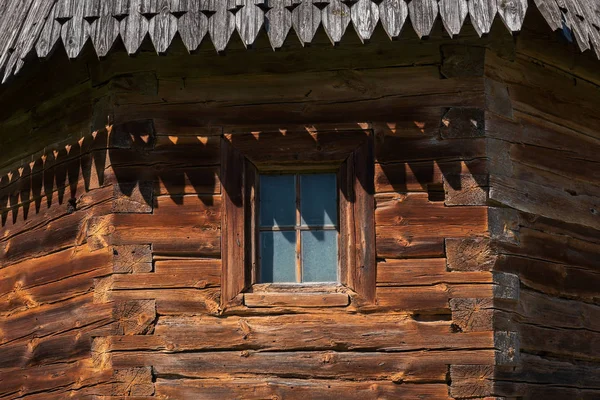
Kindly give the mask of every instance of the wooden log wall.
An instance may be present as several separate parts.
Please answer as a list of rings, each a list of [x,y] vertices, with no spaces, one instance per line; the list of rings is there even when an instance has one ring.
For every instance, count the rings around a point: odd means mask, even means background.
[[[490,202],[498,207],[489,211],[491,243],[470,248],[471,256],[486,259],[493,270],[517,275],[520,282],[520,296],[517,304],[499,304],[494,323],[496,329],[519,332],[521,361],[516,368],[498,368],[494,379],[494,395],[523,398],[590,399],[600,397],[600,331],[597,323],[600,319],[600,167],[600,138],[598,108],[600,97],[600,76],[587,58],[564,51],[563,44],[530,23],[517,44],[512,60],[490,53],[486,55],[486,126],[488,141]]]
[[[112,370],[104,368],[102,360],[93,356],[93,337],[100,335],[115,334],[122,330],[120,318],[114,312],[115,304],[96,301],[95,287],[99,279],[112,273],[114,255],[107,249],[96,251],[87,244],[87,229],[92,218],[110,213],[113,206],[115,176],[111,171],[107,156],[108,132],[104,130],[86,136],[60,151],[52,151],[9,173],[2,175],[0,187],[1,236],[0,241],[0,366],[0,398],[31,398],[62,399],[74,396],[80,398],[91,396],[103,387],[111,388]]]
[[[578,115],[552,133],[522,134],[510,144],[512,136],[530,129],[553,112],[533,113],[534,108],[554,106],[529,93],[542,87],[537,81],[519,92],[519,62],[530,71],[541,71],[506,33],[475,41],[473,28],[457,41],[443,39],[438,26],[427,43],[407,38],[400,48],[375,37],[369,47],[350,42],[332,50],[323,31],[307,50],[290,46],[274,54],[260,36],[253,52],[232,49],[228,56],[180,54],[176,47],[164,58],[142,52],[133,60],[117,52],[101,62],[60,64],[59,56],[49,62],[64,66],[69,89],[59,94],[57,81],[51,81],[37,100],[28,97],[5,108],[3,144],[11,144],[0,163],[7,166],[0,185],[1,234],[0,239],[0,352],[0,387],[3,398],[187,399],[260,398],[472,398],[546,396],[552,371],[562,371],[555,392],[592,398],[597,392],[594,352],[597,309],[594,282],[598,241],[593,217],[567,210],[559,214],[523,195],[505,195],[514,184],[498,185],[498,181],[514,179],[545,188],[544,200],[553,194],[579,202],[576,195],[556,189],[554,179],[565,174],[545,151],[546,146],[568,161],[574,153],[564,146],[575,146],[585,154],[595,142],[588,99],[571,109]],[[375,304],[363,304],[352,296],[348,305],[335,297],[266,306],[260,302],[221,307],[221,229],[220,137],[223,133],[294,132],[300,134],[351,129],[371,130],[375,136],[375,172],[377,283]],[[565,167],[573,186],[590,175]],[[1,90],[11,94],[35,84],[36,80]],[[18,135],[39,137],[39,143],[22,145]],[[540,164],[518,163],[532,153]],[[520,165],[537,171],[514,175]],[[553,344],[548,331],[561,333]],[[77,105],[78,111],[61,107],[63,103]],[[572,143],[563,139],[564,132],[575,137]],[[558,277],[575,276],[567,283]],[[545,273],[551,267],[556,279]]]

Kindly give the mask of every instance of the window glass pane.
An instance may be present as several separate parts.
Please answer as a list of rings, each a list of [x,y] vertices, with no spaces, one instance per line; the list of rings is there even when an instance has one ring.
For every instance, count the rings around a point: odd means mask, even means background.
[[[338,246],[337,244],[338,232],[334,230],[316,230],[312,231],[302,231],[302,250],[303,282],[336,282],[338,279]]]
[[[264,227],[281,226],[294,226],[296,219],[296,204],[295,175],[260,175],[260,225]]]
[[[337,226],[337,181],[335,173],[329,174],[308,174],[300,176],[300,186],[301,196],[300,203],[302,223],[305,226],[317,225],[315,226],[332,225]]]
[[[284,283],[297,282],[295,270],[296,260],[296,231],[270,231],[260,233],[260,255],[261,267],[260,274],[261,282],[266,283],[273,283],[277,282]]]

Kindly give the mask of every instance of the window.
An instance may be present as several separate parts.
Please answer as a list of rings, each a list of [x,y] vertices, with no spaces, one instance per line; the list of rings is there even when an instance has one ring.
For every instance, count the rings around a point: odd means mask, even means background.
[[[259,261],[258,281],[262,283],[313,283],[338,282],[338,193],[337,177],[335,173],[317,174],[261,174],[259,178]]]
[[[347,305],[349,295],[361,302],[374,302],[376,279],[373,182],[374,168],[372,134],[369,130],[357,129],[350,131],[318,132],[286,132],[225,134],[221,142],[221,166],[222,204],[221,232],[222,278],[221,302],[223,308],[236,305],[256,306],[257,296],[277,298],[278,304],[297,306]],[[317,304],[306,300],[309,293],[314,293]]]

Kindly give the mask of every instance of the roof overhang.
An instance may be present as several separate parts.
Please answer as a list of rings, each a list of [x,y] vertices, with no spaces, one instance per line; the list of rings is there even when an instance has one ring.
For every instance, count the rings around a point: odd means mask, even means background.
[[[429,36],[438,15],[450,37],[458,36],[468,16],[479,37],[488,34],[496,17],[500,18],[510,32],[521,31],[529,0],[262,0],[0,0],[0,76],[3,82],[20,71],[29,55],[34,52],[40,58],[47,58],[61,40],[69,58],[78,57],[87,41],[91,41],[98,57],[105,57],[119,36],[128,54],[136,54],[145,37],[149,36],[158,54],[166,52],[177,33],[188,51],[196,50],[205,37],[209,38],[217,51],[224,51],[236,30],[245,46],[251,47],[261,30],[265,30],[273,49],[280,48],[292,31],[303,45],[311,42],[321,25],[333,44],[340,42],[351,26],[362,42],[368,41],[379,23],[391,39],[399,37],[408,20],[420,39]],[[600,0],[532,0],[552,30],[563,29],[567,37],[573,37],[581,51],[593,49],[600,59]]]

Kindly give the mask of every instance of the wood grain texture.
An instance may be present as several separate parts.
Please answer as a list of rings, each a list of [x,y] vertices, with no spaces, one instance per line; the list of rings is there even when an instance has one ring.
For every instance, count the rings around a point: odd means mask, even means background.
[[[144,38],[148,32],[149,26],[147,18],[141,13],[142,7],[142,0],[131,0],[130,11],[126,17],[120,21],[119,28],[121,38],[128,54],[135,54],[138,50]],[[185,38],[185,33],[181,35]],[[184,29],[183,32],[187,32]]]
[[[440,16],[446,30],[451,38],[459,34],[465,19],[468,14],[468,4],[466,0],[440,0],[438,4]]]
[[[369,0],[360,0],[355,4],[351,6],[351,13],[352,21],[355,29],[361,41],[368,41],[373,33],[379,21],[379,8],[377,4]]]
[[[158,379],[156,392],[158,396],[165,396],[173,398],[193,398],[200,397],[204,399],[215,400],[225,398],[233,398],[260,399],[276,397],[284,398],[291,397],[305,397],[318,400],[323,400],[341,396],[346,399],[353,400],[368,398],[373,396],[385,398],[408,399],[418,397],[424,399],[449,399],[446,387],[442,384],[431,384],[399,385],[390,382],[374,381],[357,382],[343,381],[286,379],[258,378],[254,379],[236,379],[228,381],[218,380],[187,380],[176,383],[168,379]]]
[[[379,11],[381,23],[388,36],[392,39],[398,38],[400,35],[405,22],[408,16],[409,12],[408,8],[404,0],[383,0],[379,5]]]
[[[271,45],[274,50],[282,47],[287,37],[292,26],[292,12],[290,8],[292,5],[292,0],[276,0],[270,2],[270,9],[265,14],[265,20],[267,33]]]
[[[340,42],[351,20],[351,11],[349,7],[340,0],[330,0],[327,5],[322,11],[322,24],[331,42],[335,44]]]
[[[498,9],[497,4],[497,0],[470,0],[468,4],[471,21],[477,33],[481,36],[489,33]]]
[[[500,1],[498,4],[498,13],[500,17],[508,29],[513,32],[520,31],[522,27],[524,21],[528,6],[528,2],[525,0],[509,0],[507,1]]]
[[[413,28],[419,37],[420,38],[429,36],[438,14],[438,3],[434,0],[412,0],[408,5],[409,12]]]

